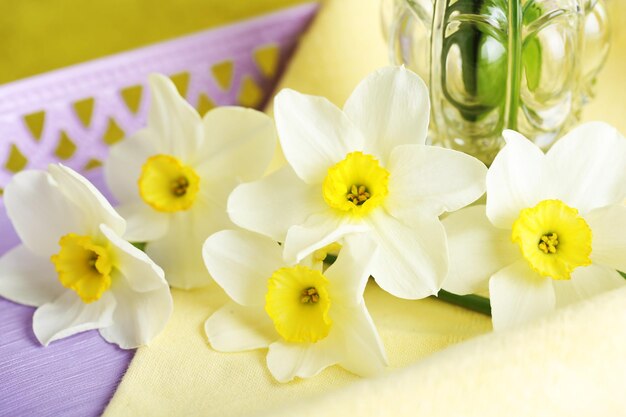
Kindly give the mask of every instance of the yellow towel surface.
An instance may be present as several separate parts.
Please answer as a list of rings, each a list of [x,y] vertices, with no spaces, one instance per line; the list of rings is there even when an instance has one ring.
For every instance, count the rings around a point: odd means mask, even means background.
[[[623,391],[626,380],[626,360],[624,353],[626,326],[626,287],[597,297],[564,310],[528,326],[514,330],[489,334],[447,349],[405,369],[379,379],[360,381],[334,393],[286,404],[281,409],[257,415],[269,417],[376,416],[408,417],[419,416],[482,417],[486,416],[509,417],[618,417],[626,415],[626,396]]]
[[[265,367],[265,350],[228,354],[211,351],[203,332],[203,323],[209,315],[224,304],[227,298],[216,285],[197,291],[173,291],[175,306],[173,318],[164,333],[149,346],[140,349],[105,413],[105,417],[141,416],[241,416],[245,415],[360,416],[486,416],[617,416],[626,414],[624,390],[626,379],[626,290],[617,291],[569,308],[543,320],[515,330],[493,335],[489,318],[433,299],[411,301],[395,299],[370,282],[365,295],[366,303],[381,334],[391,363],[388,374],[374,379],[361,379],[337,367],[327,369],[315,378],[284,384],[276,383]],[[328,0],[299,47],[281,84],[308,93],[322,95],[341,105],[359,80],[372,70],[387,63],[386,47],[380,33],[379,5],[377,0]],[[626,131],[624,95],[626,80],[623,41],[621,37],[599,86],[600,99],[587,112],[588,117],[605,119]]]

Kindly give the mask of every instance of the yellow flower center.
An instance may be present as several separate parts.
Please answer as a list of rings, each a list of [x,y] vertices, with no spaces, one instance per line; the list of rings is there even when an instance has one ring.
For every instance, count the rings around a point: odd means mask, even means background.
[[[356,215],[364,215],[381,204],[388,193],[389,172],[380,165],[377,159],[361,152],[352,152],[344,159],[330,168],[323,184],[323,196],[328,205],[333,208]]]
[[[544,200],[534,207],[522,210],[519,217],[513,225],[512,234],[512,240],[518,244],[524,257],[535,271],[543,276],[559,280],[570,279],[571,274],[577,267],[591,264],[590,256],[592,248],[592,232],[585,220],[580,216],[577,210],[568,206],[559,200]]]
[[[109,252],[105,247],[95,244],[91,237],[78,235],[71,233],[62,237],[59,242],[61,248],[58,254],[52,256],[51,260],[58,274],[59,280],[64,287],[74,290],[84,303],[90,303],[99,299],[105,291],[109,289],[111,285],[112,258]]]
[[[268,282],[268,291],[266,295],[265,309],[272,320],[277,331],[286,341],[297,343],[312,343],[325,338],[329,333],[332,323],[328,313],[330,308],[331,302],[327,291],[328,281],[321,273],[304,266],[282,268],[274,272]]]
[[[181,163],[177,158],[167,155],[157,155],[149,158],[143,166],[138,183],[140,195],[145,202],[158,211],[165,212],[175,212],[189,209],[193,204],[199,189],[200,178],[192,168]]]
[[[555,233],[549,233],[551,234],[546,234],[542,236],[540,241],[537,246],[546,254],[555,254],[559,243],[558,240],[558,235]]]
[[[300,300],[302,304],[312,303],[310,304],[318,303],[319,301],[319,294],[316,288],[314,287],[309,287],[302,291],[302,296]]]

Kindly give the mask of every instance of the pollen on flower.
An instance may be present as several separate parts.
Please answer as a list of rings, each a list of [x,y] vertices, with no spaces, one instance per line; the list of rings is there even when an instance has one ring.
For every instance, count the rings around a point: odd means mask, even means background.
[[[174,212],[187,210],[193,206],[199,189],[200,178],[192,168],[185,165],[176,158],[168,155],[157,155],[148,159],[142,168],[142,172],[138,181],[139,193],[143,200],[157,211],[166,212]]]
[[[294,267],[285,267],[274,272],[268,281],[268,291],[266,295],[265,310],[274,323],[275,328],[284,340],[295,343],[313,343],[325,338],[329,333],[332,325],[332,321],[329,316],[331,301],[328,290],[328,281],[321,272],[299,265]]]
[[[51,261],[54,265],[60,282],[65,287],[74,290],[84,303],[90,303],[98,300],[111,285],[112,260],[109,252],[105,247],[96,244],[90,236],[83,236],[75,234],[69,234],[62,237],[59,242],[60,248],[59,253],[51,257]]]
[[[572,271],[581,266],[586,266],[591,264],[590,256],[592,248],[592,232],[585,220],[581,217],[576,209],[568,206],[559,200],[545,200],[533,207],[522,210],[512,229],[512,240],[518,244],[523,255],[533,270],[543,276],[559,280],[570,279]]]
[[[352,152],[344,159],[330,168],[323,184],[323,196],[328,205],[333,208],[356,215],[365,215],[383,202],[388,193],[389,172],[384,168],[380,166],[379,161],[372,156],[358,152]]]
[[[319,302],[319,293],[318,293],[316,288],[314,287],[309,287],[302,291],[302,296],[300,301],[304,304],[314,304],[318,302]]]
[[[171,187],[171,191],[173,195],[177,197],[181,197],[185,195],[189,186],[189,180],[184,176],[180,176],[180,177],[172,181]]]
[[[367,189],[365,185],[352,185],[349,192],[346,197],[349,201],[358,206],[359,206],[366,202],[371,196]]]
[[[555,233],[549,233],[551,234],[546,234],[542,236],[538,244],[539,249],[540,249],[546,254],[556,254],[558,245],[559,244],[558,239],[558,235]]]

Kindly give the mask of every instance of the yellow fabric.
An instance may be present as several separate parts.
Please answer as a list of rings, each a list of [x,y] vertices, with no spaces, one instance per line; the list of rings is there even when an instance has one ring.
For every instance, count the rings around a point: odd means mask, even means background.
[[[311,417],[346,416],[435,417],[440,416],[461,417],[555,417],[624,416],[626,405],[624,386],[626,379],[626,360],[624,356],[624,347],[626,323],[626,288],[601,295],[592,300],[571,307],[536,323],[516,330],[489,334],[447,349],[393,374],[374,380],[358,381],[347,387],[327,395],[310,397],[305,401],[291,401],[278,409],[256,414],[259,417]]]
[[[93,0],[2,0],[0,11],[0,84],[47,71],[171,38],[236,21],[288,6],[306,2],[307,0]]]
[[[103,416],[216,416],[223,417],[248,415],[274,408],[294,399],[302,400],[316,394],[324,394],[356,382],[359,378],[338,367],[332,367],[314,378],[282,384],[275,381],[265,366],[265,350],[227,354],[213,351],[207,344],[203,329],[205,319],[227,301],[226,295],[216,285],[205,289],[192,291],[173,290],[174,302],[174,314],[165,331],[147,347],[140,348]],[[395,299],[374,285],[369,285],[366,292],[366,301],[386,347],[392,368],[401,368],[451,344],[490,330],[490,322],[486,317],[434,300],[411,301]]]
[[[370,283],[366,291],[366,301],[385,344],[392,365],[389,373],[381,379],[362,380],[335,366],[314,378],[281,385],[274,381],[265,366],[265,351],[228,354],[214,352],[208,347],[203,331],[204,320],[227,300],[217,286],[189,292],[173,290],[175,308],[173,317],[165,332],[148,347],[140,349],[105,413],[105,417],[141,415],[160,416],[182,415],[189,416],[296,415],[319,416],[507,415],[564,415],[617,415],[625,408],[623,391],[626,362],[623,358],[623,344],[626,315],[623,308],[626,291],[619,291],[595,299],[519,330],[487,335],[432,355],[448,346],[490,331],[491,325],[487,317],[431,299],[412,301],[395,299]],[[360,79],[372,70],[386,63],[385,45],[380,36],[378,2],[374,0],[329,0],[301,44],[281,84],[305,92],[326,96],[340,105]],[[626,107],[611,108],[612,98],[623,99],[626,75],[619,73],[624,58],[613,55],[599,87],[602,98],[586,113],[610,121],[626,132],[626,118],[618,116]],[[615,47],[612,53],[621,54],[626,49]]]

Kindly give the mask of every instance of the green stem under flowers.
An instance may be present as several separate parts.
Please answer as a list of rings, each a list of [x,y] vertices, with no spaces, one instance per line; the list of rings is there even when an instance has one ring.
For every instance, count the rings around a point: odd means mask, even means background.
[[[469,295],[457,295],[441,289],[437,295],[438,299],[448,303],[457,305],[482,314],[491,316],[491,311],[490,300],[487,298],[473,294]]]
[[[491,314],[491,308],[490,301],[488,298],[473,294],[467,295],[459,295],[448,292],[444,290],[440,290],[436,297],[438,299],[445,302],[463,307],[482,314],[490,316]],[[336,261],[337,256],[330,254],[328,254],[324,260],[324,264],[331,265]],[[131,242],[131,244],[140,250],[145,251],[146,242]],[[626,273],[618,271],[625,280],[626,278]]]
[[[487,315],[491,315],[490,299],[476,295],[468,295],[462,296],[451,293],[444,290],[442,290],[438,293],[437,298],[443,301],[463,307]],[[626,273],[618,271],[623,278],[626,279]]]
[[[472,294],[470,295],[457,295],[444,290],[440,290],[436,298],[448,303],[457,305],[482,314],[491,315],[491,308],[489,299],[487,298]],[[330,265],[336,261],[337,257],[329,253],[324,260],[324,264]]]

